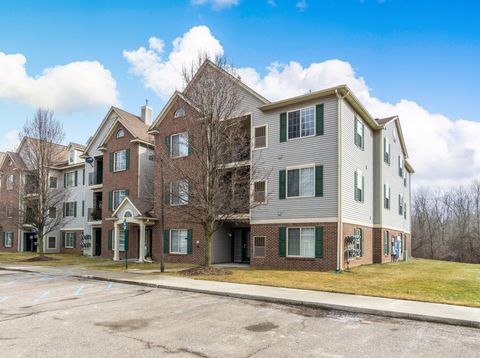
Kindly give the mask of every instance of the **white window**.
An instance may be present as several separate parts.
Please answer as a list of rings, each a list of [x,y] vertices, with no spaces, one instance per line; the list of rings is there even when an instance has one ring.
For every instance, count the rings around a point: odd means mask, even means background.
[[[312,136],[315,134],[315,107],[304,108],[304,109],[288,112],[288,139],[292,139],[296,138]]]
[[[67,188],[70,187],[74,187],[75,185],[75,171],[70,171],[72,172],[67,172],[65,176],[65,185]]]
[[[254,250],[253,255],[254,253],[254,257],[265,257],[266,249],[265,251],[266,245],[266,237],[262,236],[258,236],[254,237]]]
[[[5,208],[6,213],[6,217],[8,218],[12,218],[14,213],[14,209],[9,205],[8,204]]]
[[[267,127],[265,124],[264,126],[260,126],[255,128],[254,131],[254,148],[257,149],[266,148],[267,146]]]
[[[123,129],[119,129],[116,134],[116,138],[118,139],[119,138],[123,138],[125,135],[125,131]]]
[[[384,162],[389,165],[390,165],[390,155],[391,149],[389,139],[385,137],[384,140]]]
[[[188,132],[182,132],[184,133],[176,134],[171,136],[171,149],[172,157],[174,158],[179,157],[183,157],[188,155]]]
[[[391,190],[389,184],[384,184],[384,208],[386,209],[390,209],[390,204]]]
[[[114,170],[115,172],[122,171],[126,170],[127,162],[127,151],[125,150],[120,150],[122,151],[115,152],[114,155]]]
[[[188,196],[189,190],[188,181],[184,180],[176,182],[172,182],[170,188],[171,192],[170,199],[170,204],[173,205],[184,205],[188,204]]]
[[[360,202],[364,202],[364,178],[363,173],[359,170],[358,170],[354,172],[355,178],[354,177],[355,184],[355,189],[354,196],[356,201]]]
[[[58,180],[57,177],[53,176],[51,176],[49,181],[49,186],[51,189],[55,189],[57,188],[57,184]]]
[[[13,189],[14,181],[14,175],[8,175],[6,179],[6,186],[7,190],[11,190]]]
[[[74,163],[75,159],[75,150],[70,150],[69,155],[69,163],[71,163],[69,164]]]
[[[47,248],[50,249],[56,249],[57,245],[57,241],[55,236],[49,236],[47,240]]]
[[[287,243],[288,252],[288,256],[309,257],[315,257],[315,228],[288,228]]]
[[[76,202],[69,202],[65,203],[65,217],[72,217],[76,216]]]
[[[185,117],[186,113],[184,108],[180,108],[176,110],[174,114],[174,118],[180,118]]]
[[[170,230],[170,253],[187,254],[188,252],[188,230]]]
[[[354,231],[354,239],[355,237],[354,244],[354,256],[358,257],[363,256],[363,248],[362,246],[364,241],[363,240],[363,230],[359,228],[355,228]]]
[[[403,158],[401,155],[399,155],[398,160],[398,170],[399,176],[403,178],[404,159]]]
[[[74,248],[75,246],[76,237],[76,233],[74,232],[66,232],[65,235],[65,247],[68,248]]]
[[[357,146],[362,149],[364,148],[364,123],[355,116],[354,122],[355,126],[355,130],[354,128],[355,133],[354,137],[354,141]]]
[[[259,181],[254,183],[254,202],[257,203],[265,203],[266,201],[266,181]]]
[[[125,251],[125,229],[124,231],[123,229],[119,231],[119,251]]]
[[[12,247],[13,245],[13,241],[14,233],[12,232],[4,232],[4,247]]]
[[[125,197],[128,196],[128,191],[126,190],[116,190],[118,191],[113,191],[113,210],[116,210]]]
[[[287,170],[287,197],[305,197],[314,196],[315,191],[315,168],[313,167],[306,167],[308,168],[290,169]]]

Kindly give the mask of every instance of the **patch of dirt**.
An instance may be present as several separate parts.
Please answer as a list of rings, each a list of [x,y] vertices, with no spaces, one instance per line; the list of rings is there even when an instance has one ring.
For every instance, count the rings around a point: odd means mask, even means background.
[[[47,256],[37,256],[21,261],[24,262],[39,262],[54,261],[58,261],[58,259]]]
[[[270,322],[263,322],[258,324],[245,327],[246,330],[254,332],[265,332],[278,328],[278,326]]]
[[[224,275],[230,275],[234,272],[219,267],[207,266],[198,266],[200,267],[191,268],[186,270],[180,271],[180,273],[186,276],[208,276],[213,275],[217,276]]]
[[[106,328],[111,331],[124,332],[135,330],[149,326],[149,321],[145,319],[132,319],[130,320],[102,322],[95,323],[96,326],[101,326]]]

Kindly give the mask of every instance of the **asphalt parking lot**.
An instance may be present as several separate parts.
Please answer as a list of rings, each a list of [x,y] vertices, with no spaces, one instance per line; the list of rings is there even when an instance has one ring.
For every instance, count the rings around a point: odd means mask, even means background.
[[[48,276],[42,274],[0,271],[0,357],[160,357],[164,356],[185,357],[478,357],[480,353],[480,329],[469,328],[385,318],[271,304],[253,301],[98,281],[78,279],[65,275]]]

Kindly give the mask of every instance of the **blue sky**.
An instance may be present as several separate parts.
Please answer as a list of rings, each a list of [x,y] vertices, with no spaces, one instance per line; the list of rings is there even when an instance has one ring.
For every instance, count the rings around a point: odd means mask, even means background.
[[[41,75],[44,69],[80,61],[98,61],[104,69],[110,71],[118,96],[119,103],[124,109],[136,113],[147,97],[158,114],[165,100],[158,97],[158,90],[145,88],[148,73],[132,73],[133,64],[121,53],[125,50],[132,51],[142,46],[148,49],[148,39],[154,37],[163,40],[165,45],[162,59],[166,58],[172,49],[172,41],[200,24],[206,26],[235,66],[253,68],[261,77],[268,74],[267,66],[274,62],[285,63],[296,61],[305,68],[312,64],[337,59],[349,64],[354,71],[355,79],[364,81],[370,97],[395,105],[405,98],[419,105],[430,114],[440,114],[452,122],[461,119],[479,121],[478,109],[480,73],[480,27],[478,19],[480,5],[474,1],[340,0],[315,0],[298,1],[236,0],[150,1],[0,1],[0,52],[6,55],[21,54],[25,57],[27,75],[33,77]],[[85,142],[105,115],[110,104],[104,99],[93,105],[87,105],[67,111],[57,110],[57,116],[64,124],[68,141]],[[26,118],[31,117],[37,102],[3,93],[0,83],[0,139],[8,133],[19,129]],[[217,1],[231,4],[220,8],[214,5]]]

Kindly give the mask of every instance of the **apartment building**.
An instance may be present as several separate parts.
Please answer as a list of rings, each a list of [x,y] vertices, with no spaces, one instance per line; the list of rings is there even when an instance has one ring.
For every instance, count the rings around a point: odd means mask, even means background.
[[[272,103],[239,80],[232,78],[241,96],[241,120],[250,142],[247,152],[229,163],[229,171],[250,178],[250,201],[237,210],[235,215],[219,224],[212,240],[212,263],[239,262],[256,266],[314,270],[333,270],[364,264],[390,262],[394,252],[398,259],[406,259],[411,251],[410,217],[411,177],[414,172],[408,161],[408,155],[399,117],[374,118],[345,84]],[[183,161],[187,165],[195,165],[187,144],[193,130],[186,119],[199,115],[186,96],[190,83],[184,92],[175,92],[157,117],[152,122],[152,109],[146,105],[142,107],[140,117],[112,106],[86,146],[71,143],[65,150],[65,161],[56,166],[57,184],[68,189],[68,201],[57,211],[66,217],[59,231],[48,236],[45,247],[47,252],[74,252],[123,260],[128,242],[128,258],[142,261],[146,258],[158,259],[162,253],[167,262],[203,264],[207,247],[203,229],[198,223],[189,222],[183,214],[188,208],[188,185],[178,173],[165,171],[156,155],[158,150],[167,150],[170,154],[167,160]],[[12,186],[21,185],[19,173],[25,170],[20,148],[14,153],[6,153],[0,162],[1,177],[0,202],[12,195]],[[28,228],[18,228],[4,215],[0,219],[0,230],[4,239],[0,250],[17,251],[35,250],[35,245],[29,241]],[[200,69],[195,79],[207,70],[223,72],[208,60]]]

